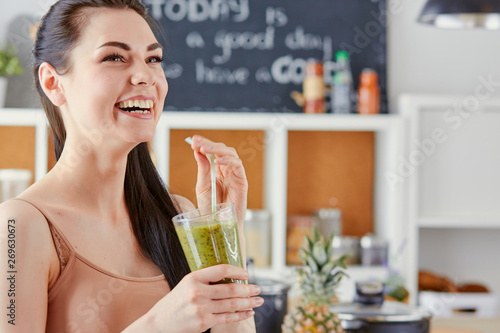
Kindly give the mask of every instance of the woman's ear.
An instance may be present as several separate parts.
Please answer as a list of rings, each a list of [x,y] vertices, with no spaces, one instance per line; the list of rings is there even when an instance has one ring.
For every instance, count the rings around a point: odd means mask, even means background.
[[[46,62],[45,62],[40,65],[38,73],[41,87],[47,96],[55,106],[59,106],[63,105],[66,101],[60,77],[53,66]]]

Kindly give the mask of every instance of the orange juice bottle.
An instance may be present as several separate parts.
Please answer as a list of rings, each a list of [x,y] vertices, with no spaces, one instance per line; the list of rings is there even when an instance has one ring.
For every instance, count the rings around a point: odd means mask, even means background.
[[[368,69],[364,69],[360,77],[360,85],[358,91],[358,114],[378,114],[380,110],[380,89],[378,83],[378,76],[376,72],[372,69],[366,68]]]

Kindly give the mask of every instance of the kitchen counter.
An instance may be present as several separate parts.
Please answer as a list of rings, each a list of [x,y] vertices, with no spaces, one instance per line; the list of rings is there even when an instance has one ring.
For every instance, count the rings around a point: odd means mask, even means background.
[[[490,318],[482,318],[460,317],[456,317],[452,318],[433,318],[431,322],[431,333],[496,333],[500,332],[500,317]]]

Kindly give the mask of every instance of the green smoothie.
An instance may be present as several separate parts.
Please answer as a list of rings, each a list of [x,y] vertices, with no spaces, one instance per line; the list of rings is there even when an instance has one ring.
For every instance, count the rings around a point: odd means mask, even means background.
[[[197,270],[211,266],[221,264],[228,264],[243,268],[238,231],[236,221],[224,221],[226,222],[202,223],[197,226],[190,226],[182,225],[176,227],[176,231],[187,259],[191,271]],[[243,284],[247,282],[233,279],[225,279],[217,283],[238,283]]]

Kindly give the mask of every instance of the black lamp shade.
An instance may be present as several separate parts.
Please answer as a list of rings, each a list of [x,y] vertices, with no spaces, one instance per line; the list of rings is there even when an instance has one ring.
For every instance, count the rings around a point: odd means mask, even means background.
[[[418,19],[421,23],[434,25],[440,28],[454,29],[481,28],[494,30],[500,28],[500,0],[428,0],[423,9]]]

